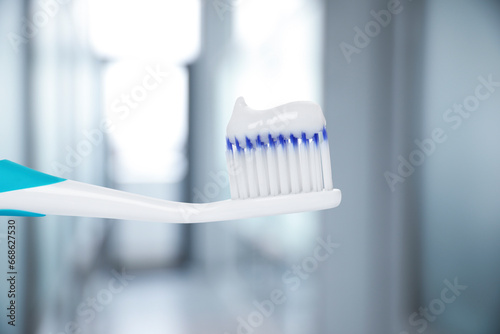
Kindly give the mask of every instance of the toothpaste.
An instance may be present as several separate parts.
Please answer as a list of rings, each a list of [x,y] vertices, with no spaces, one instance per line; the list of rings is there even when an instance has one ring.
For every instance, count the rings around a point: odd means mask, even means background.
[[[241,96],[236,102],[230,121],[227,127],[227,137],[231,143],[235,144],[235,139],[238,140],[240,146],[245,147],[247,137],[250,141],[255,142],[258,136],[263,143],[268,143],[268,138],[270,134],[276,140],[280,135],[287,139],[292,135],[297,138],[301,138],[304,132],[308,139],[313,137],[317,133],[321,132],[326,124],[324,116],[320,106],[312,102],[300,101],[286,104],[266,110],[255,110],[247,106],[244,99]]]

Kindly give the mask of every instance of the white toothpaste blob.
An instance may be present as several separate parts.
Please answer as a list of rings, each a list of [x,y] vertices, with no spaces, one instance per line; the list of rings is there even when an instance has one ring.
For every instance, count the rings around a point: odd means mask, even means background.
[[[247,106],[243,97],[239,97],[235,104],[232,116],[227,127],[227,137],[234,145],[236,137],[241,147],[246,147],[246,138],[250,139],[254,144],[258,135],[263,143],[267,143],[269,134],[276,140],[281,134],[285,139],[290,138],[290,134],[299,139],[304,132],[307,138],[311,138],[317,133],[322,131],[326,124],[324,116],[320,106],[312,102],[302,101],[289,103],[273,108],[265,110],[255,110]]]

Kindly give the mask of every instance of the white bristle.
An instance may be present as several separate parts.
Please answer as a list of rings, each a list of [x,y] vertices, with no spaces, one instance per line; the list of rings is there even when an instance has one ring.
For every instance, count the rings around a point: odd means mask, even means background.
[[[303,193],[316,192],[333,189],[332,174],[328,141],[326,129],[307,138],[304,132],[301,137],[296,137],[291,134],[289,139],[282,135],[277,138],[270,137],[267,143],[263,143],[259,136],[254,140],[247,138],[245,147],[240,147],[239,142],[235,140],[234,146],[228,138],[228,150],[226,157],[230,174],[231,195],[233,199],[242,199]]]
[[[257,169],[257,173],[259,185],[259,194],[261,197],[269,195],[269,177],[267,167],[266,151],[266,147],[262,145],[258,145],[255,150],[256,165]],[[260,138],[259,141],[260,143]]]
[[[313,186],[313,191],[320,191],[323,187],[322,164],[321,159],[321,155],[319,147],[319,138],[317,133],[313,138],[313,141],[311,147],[312,174]]]
[[[229,147],[226,151],[226,158],[228,169],[229,178],[230,184],[231,198],[236,200],[239,196],[236,177],[237,169],[234,161],[232,145],[230,148],[229,145],[230,145],[228,142],[228,147]]]
[[[245,156],[243,150],[236,149],[234,152],[235,163],[238,169],[237,170],[236,176],[238,188],[239,198],[244,199],[249,198],[248,189],[248,184],[246,168]]]
[[[290,193],[290,182],[289,169],[289,165],[287,157],[287,142],[281,139],[277,146],[277,156],[278,166],[280,185],[280,194],[285,195]]]
[[[302,192],[311,192],[311,176],[312,178],[311,172],[309,154],[309,140],[305,139],[305,135],[299,140],[299,149],[300,165],[302,185]]]
[[[324,177],[323,176],[324,182],[324,188],[327,190],[332,190],[333,188],[332,174],[330,158],[330,153],[328,139],[326,132],[324,129],[321,135],[322,138],[320,147],[321,147],[322,168]]]
[[[280,194],[279,178],[278,173],[278,166],[276,152],[276,148],[273,141],[273,145],[269,144],[267,148],[267,156],[269,180],[270,191],[270,195],[275,196]]]
[[[248,179],[248,186],[249,194],[250,198],[254,198],[259,196],[258,185],[258,181],[255,163],[255,149],[247,146],[245,150],[246,170]]]
[[[299,155],[297,143],[297,139],[292,136],[290,140],[289,140],[287,144],[288,148],[289,169],[290,171],[291,191],[294,195],[301,191],[301,179],[299,161]]]

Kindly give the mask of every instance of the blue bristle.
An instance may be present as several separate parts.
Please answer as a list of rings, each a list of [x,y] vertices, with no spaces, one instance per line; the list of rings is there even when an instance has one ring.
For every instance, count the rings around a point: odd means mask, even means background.
[[[251,140],[247,137],[246,138],[246,145],[248,149],[252,149],[253,147]]]
[[[309,143],[308,142],[308,140],[305,133],[303,132],[301,136],[302,142],[305,144]]]
[[[243,150],[240,145],[238,139],[235,138],[235,143],[237,151],[239,152]]]
[[[296,137],[292,134],[290,136],[290,140],[293,146],[293,147],[297,147],[298,145],[298,141]]]
[[[279,135],[278,139],[280,144],[280,145],[284,146],[285,144],[285,140],[283,136],[284,135]]]
[[[317,147],[319,144],[319,136],[316,132],[316,134],[314,134],[313,139],[314,142]]]
[[[261,140],[260,135],[258,135],[257,138],[256,143],[259,148],[263,146],[263,144]]]
[[[270,147],[273,148],[275,147],[275,141],[272,136],[271,134],[268,135],[269,143]]]
[[[232,144],[229,139],[230,138],[226,138],[227,149],[230,151],[232,151]]]
[[[326,127],[324,127],[322,132],[323,134],[324,141],[325,140],[329,139],[328,138],[327,134]]]

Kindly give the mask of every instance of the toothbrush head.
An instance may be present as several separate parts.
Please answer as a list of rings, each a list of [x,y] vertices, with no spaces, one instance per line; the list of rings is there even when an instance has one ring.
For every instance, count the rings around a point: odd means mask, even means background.
[[[275,197],[333,191],[332,172],[330,160],[330,153],[326,128],[326,122],[320,106],[311,102],[293,102],[266,110],[256,110],[249,108],[241,96],[236,102],[233,113],[227,128],[226,155],[230,179],[231,196],[232,200]],[[335,201],[329,194],[329,204],[311,209],[319,209],[337,206],[340,201],[340,191],[336,190],[337,194]],[[314,200],[318,199],[316,194]]]

